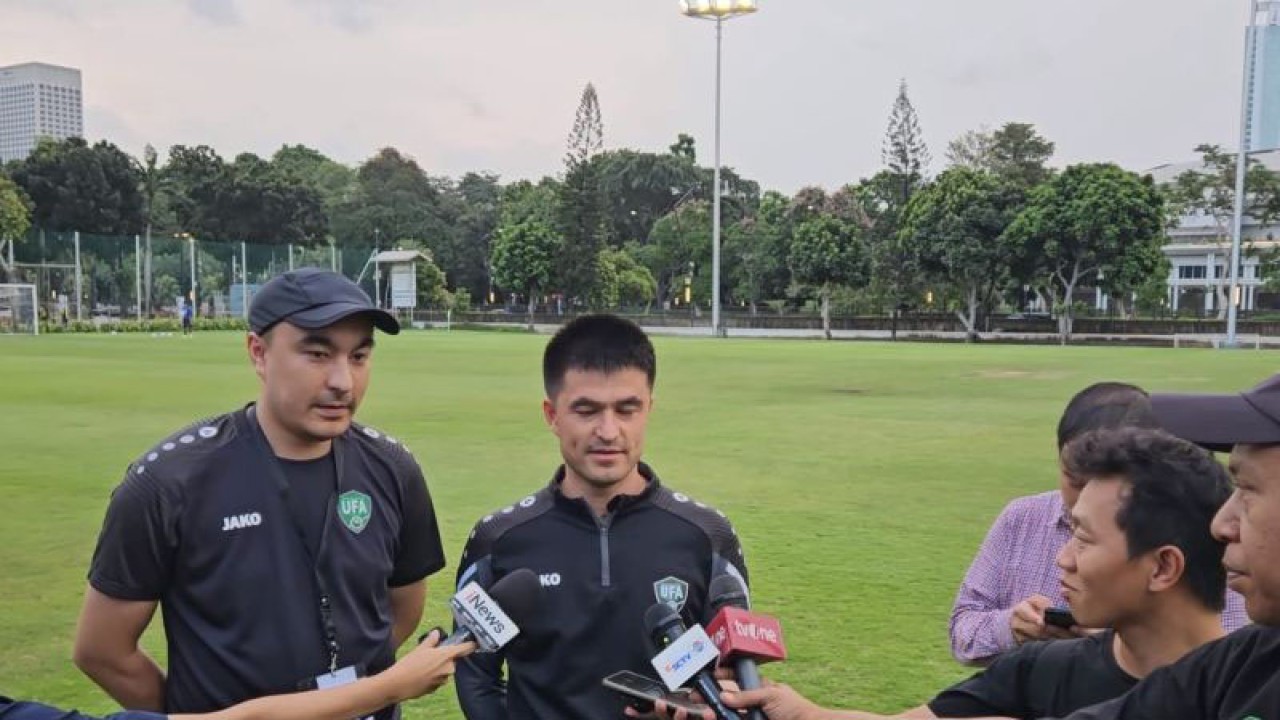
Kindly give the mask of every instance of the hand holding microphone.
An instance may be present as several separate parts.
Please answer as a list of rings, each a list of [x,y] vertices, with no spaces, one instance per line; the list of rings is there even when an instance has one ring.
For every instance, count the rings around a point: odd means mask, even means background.
[[[535,616],[542,599],[542,589],[535,574],[526,569],[520,569],[502,578],[487,593],[475,583],[470,583],[457,593],[451,601],[459,628],[446,639],[443,629],[435,628],[419,638],[419,645],[377,677],[388,686],[391,695],[397,702],[414,698],[434,691],[446,683],[453,673],[455,660],[476,651],[494,651],[508,643],[520,633],[519,626]]]
[[[522,568],[510,573],[496,582],[487,593],[475,582],[468,583],[450,600],[458,627],[453,634],[439,643],[442,648],[466,642],[476,642],[478,652],[494,652],[512,641],[520,632],[520,626],[532,620],[538,612],[543,599],[541,585],[535,573],[528,569]]]
[[[699,626],[687,630],[677,611],[665,603],[658,603],[649,608],[645,615],[644,622],[648,639],[659,652],[651,662],[666,685],[672,689],[691,683],[701,694],[717,720],[738,720],[738,716],[723,704],[719,696],[720,689],[711,669],[718,655],[705,631]]]
[[[732,668],[738,685],[745,692],[763,687],[757,664],[785,659],[786,653],[778,620],[771,617],[751,612],[748,595],[742,582],[733,575],[721,575],[713,580],[709,589],[709,602],[716,615],[708,626],[707,632],[719,650],[722,665]],[[749,720],[766,720],[766,714],[758,708],[747,710]]]
[[[440,642],[445,636],[442,630],[435,628],[424,636],[420,644],[379,675],[379,679],[390,687],[390,695],[395,698],[395,702],[402,702],[434,692],[447,683],[454,673],[455,667],[454,661],[475,651],[476,645],[470,642],[457,643],[449,647],[441,647]]]

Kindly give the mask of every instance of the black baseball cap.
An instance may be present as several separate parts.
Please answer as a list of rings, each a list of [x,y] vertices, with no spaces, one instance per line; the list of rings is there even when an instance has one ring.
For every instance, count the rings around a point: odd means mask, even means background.
[[[1230,451],[1235,444],[1280,444],[1280,373],[1251,389],[1237,394],[1219,395],[1151,394],[1150,399],[1152,408],[1161,426],[1170,433],[1213,451]]]
[[[249,324],[253,333],[262,334],[283,320],[304,329],[317,329],[329,326],[355,314],[365,314],[371,319],[375,327],[388,334],[397,334],[401,327],[393,315],[376,307],[365,292],[356,284],[341,274],[316,268],[302,268],[279,275],[263,285],[253,298],[250,305]]]

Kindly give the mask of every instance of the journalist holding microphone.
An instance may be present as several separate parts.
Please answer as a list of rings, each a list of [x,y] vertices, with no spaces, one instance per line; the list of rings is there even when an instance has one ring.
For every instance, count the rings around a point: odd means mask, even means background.
[[[537,577],[527,569],[516,569],[486,591],[473,583],[463,587],[450,601],[459,628],[447,638],[439,627],[419,637],[419,646],[387,669],[370,677],[352,680],[333,673],[323,677],[318,689],[260,697],[220,710],[200,714],[179,713],[166,715],[147,711],[126,711],[108,716],[105,720],[350,720],[432,692],[443,686],[454,673],[455,661],[474,652],[494,652],[510,644],[541,610],[543,596]],[[0,720],[96,720],[89,716],[39,703],[17,701],[0,695]]]
[[[1235,488],[1209,525],[1213,538],[1226,546],[1221,559],[1228,586],[1242,596],[1253,624],[1196,648],[1170,664],[1154,668],[1122,695],[1064,715],[1070,720],[1137,720],[1141,718],[1192,718],[1208,720],[1243,720],[1275,717],[1280,708],[1280,434],[1280,432],[1280,374],[1250,390],[1234,395],[1152,395],[1152,407],[1163,429],[1212,451],[1230,452],[1229,471]],[[820,708],[785,685],[770,685],[760,690],[724,693],[721,700],[730,707],[762,706],[771,720],[838,720],[880,717],[872,714]],[[1170,550],[1157,548],[1157,553],[1142,552],[1117,568],[1129,579],[1099,586],[1101,595],[1117,598],[1126,586],[1145,595],[1193,584],[1170,570],[1190,571],[1190,557],[1180,560]],[[1116,482],[1133,484],[1130,474],[1102,472],[1088,479],[1087,490],[1118,489]],[[1097,529],[1085,528],[1083,541],[1077,536],[1063,553],[1079,556],[1099,551],[1089,542]],[[1121,506],[1114,518],[1117,525],[1128,523],[1133,488],[1112,498]],[[1165,435],[1164,431],[1126,430],[1109,443],[1135,442],[1123,436]],[[1166,640],[1148,629],[1148,643],[1155,648]],[[1169,635],[1184,634],[1187,628],[1171,624],[1163,630]],[[922,708],[903,717],[930,717],[932,711]],[[1202,529],[1182,525],[1184,540]],[[1068,593],[1068,600],[1086,600],[1078,588]],[[1177,523],[1165,523],[1164,532],[1179,532]],[[1112,642],[1116,660],[1122,656],[1120,645]],[[1203,476],[1211,476],[1217,470],[1206,465]],[[1150,469],[1154,464],[1143,461],[1135,467]],[[1195,594],[1207,600],[1207,586]],[[1147,443],[1175,447],[1162,440]],[[1130,667],[1136,658],[1128,652]]]
[[[347,720],[374,712],[381,708],[416,698],[434,691],[445,684],[454,671],[455,660],[473,651],[476,645],[469,642],[437,647],[443,633],[435,630],[431,639],[379,674],[337,687],[262,697],[211,713],[166,715],[147,711],[128,711],[108,716],[102,720]],[[39,703],[21,702],[0,696],[0,720],[96,720],[89,716]]]

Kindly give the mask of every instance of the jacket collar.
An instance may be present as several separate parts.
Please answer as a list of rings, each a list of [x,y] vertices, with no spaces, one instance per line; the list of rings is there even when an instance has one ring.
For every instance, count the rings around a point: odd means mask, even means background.
[[[607,507],[610,516],[616,515],[650,502],[661,487],[660,480],[654,471],[644,463],[638,463],[638,470],[646,481],[645,487],[640,493],[632,495],[618,495],[611,499]],[[589,504],[582,498],[569,498],[562,493],[562,484],[566,471],[565,466],[561,465],[556,471],[548,486],[557,506],[562,509],[585,514],[595,520]]]

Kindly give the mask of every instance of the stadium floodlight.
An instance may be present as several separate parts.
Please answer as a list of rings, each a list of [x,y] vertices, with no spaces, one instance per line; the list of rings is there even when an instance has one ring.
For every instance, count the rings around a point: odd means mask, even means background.
[[[681,8],[683,13],[692,17],[725,19],[744,14],[753,13],[759,9],[756,0],[681,0]]]
[[[37,289],[34,284],[0,284],[0,334],[39,334],[39,319]]]
[[[724,21],[758,11],[756,0],[681,0],[681,9],[684,15],[697,19],[712,20],[716,23],[715,117],[714,140],[714,153],[712,259],[712,336],[720,336],[723,332],[720,316],[720,269],[721,223],[721,86],[722,29]]]

